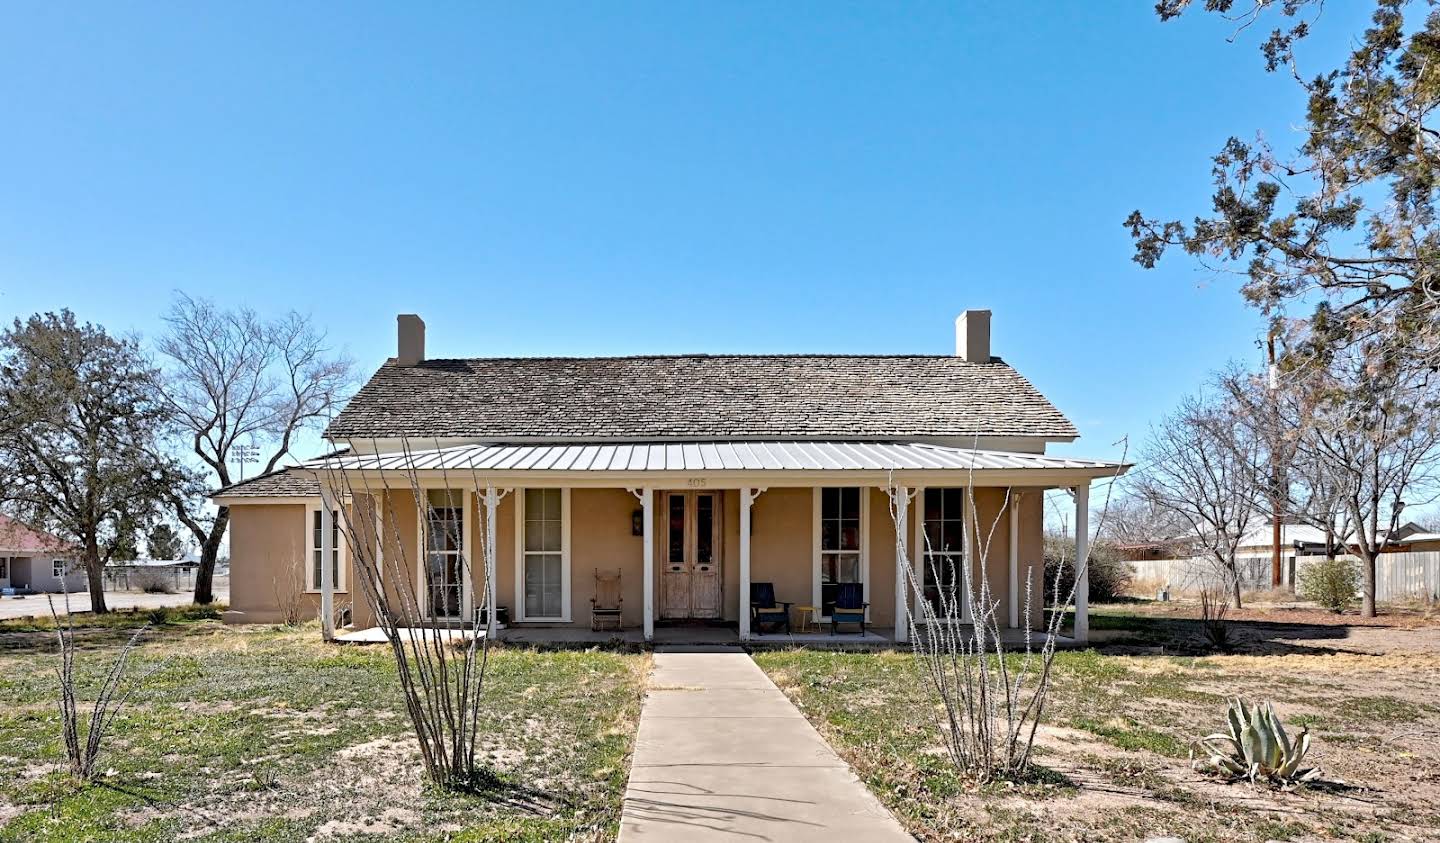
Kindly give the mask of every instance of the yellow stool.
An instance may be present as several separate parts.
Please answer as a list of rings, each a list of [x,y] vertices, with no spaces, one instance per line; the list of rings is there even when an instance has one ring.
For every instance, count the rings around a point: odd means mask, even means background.
[[[808,605],[796,605],[794,608],[797,614],[797,627],[800,632],[810,632],[812,625],[818,629],[818,625],[815,607]]]

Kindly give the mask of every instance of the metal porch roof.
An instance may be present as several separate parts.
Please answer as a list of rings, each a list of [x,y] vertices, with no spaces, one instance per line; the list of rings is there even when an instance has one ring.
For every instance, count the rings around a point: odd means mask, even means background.
[[[743,471],[747,472],[796,471],[955,470],[966,471],[1064,470],[1123,471],[1121,463],[1013,452],[973,449],[922,443],[775,441],[721,441],[686,443],[546,444],[477,444],[438,449],[376,454],[346,454],[309,461],[301,467],[312,470],[347,471],[402,470],[427,471],[449,470],[527,472]]]

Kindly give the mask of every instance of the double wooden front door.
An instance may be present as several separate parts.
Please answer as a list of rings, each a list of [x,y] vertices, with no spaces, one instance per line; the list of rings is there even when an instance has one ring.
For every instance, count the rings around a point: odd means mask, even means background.
[[[665,492],[663,504],[664,521],[661,578],[661,619],[721,618],[723,577],[722,568],[721,492]]]

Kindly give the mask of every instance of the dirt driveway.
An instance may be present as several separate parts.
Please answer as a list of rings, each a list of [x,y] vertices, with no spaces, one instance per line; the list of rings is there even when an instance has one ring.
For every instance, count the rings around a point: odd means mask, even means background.
[[[106,591],[106,604],[111,609],[145,609],[188,605],[192,602],[192,594],[189,590],[171,594],[154,594],[137,591]],[[28,617],[48,617],[51,611],[48,597],[53,597],[57,610],[64,611],[64,599],[62,595],[37,594],[24,597],[0,597],[0,621]],[[90,612],[90,599],[88,594],[71,594],[69,598],[69,611],[75,613]],[[215,592],[216,602],[225,603],[229,601],[228,578],[217,578]]]

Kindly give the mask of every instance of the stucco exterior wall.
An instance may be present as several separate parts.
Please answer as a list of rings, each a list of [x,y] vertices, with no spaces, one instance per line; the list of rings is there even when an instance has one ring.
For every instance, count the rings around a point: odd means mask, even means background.
[[[88,582],[84,569],[78,562],[69,561],[68,572],[64,579],[54,576],[54,561],[60,557],[45,555],[10,556],[0,552],[0,556],[9,556],[8,578],[0,580],[0,587],[24,588],[43,593],[82,592],[88,590]]]
[[[234,622],[261,623],[285,622],[292,610],[299,620],[310,620],[319,616],[319,595],[305,592],[304,563],[306,556],[306,505],[301,502],[296,504],[266,504],[231,507],[230,540],[231,570],[230,606],[226,619]]]
[[[756,500],[752,509],[751,582],[773,582],[777,600],[808,605],[812,599],[813,553],[812,518],[813,514],[813,490],[809,488],[769,488]]]
[[[231,612],[225,617],[232,622],[281,622],[294,612],[304,621],[319,616],[319,593],[305,590],[308,531],[306,501],[297,498],[297,503],[238,505],[231,508]],[[627,489],[573,489],[570,493],[570,627],[589,627],[596,568],[622,571],[623,625],[631,628],[643,625],[643,538],[632,534],[632,513],[641,505]],[[802,604],[812,603],[814,568],[813,527],[815,490],[810,487],[771,487],[755,500],[751,541],[752,581],[774,583],[777,599]],[[423,589],[423,554],[417,529],[422,514],[409,488],[384,492],[381,521],[384,540],[384,586],[393,606],[405,606],[416,589]],[[873,626],[888,627],[895,625],[895,539],[887,494],[872,487],[866,493],[865,549],[868,563],[866,594]],[[999,600],[1002,624],[1008,614],[1009,516],[1000,516],[1006,500],[1003,488],[976,489],[977,523],[972,525],[977,571],[983,555],[995,599]],[[1042,625],[1040,586],[1043,573],[1043,489],[1023,489],[1014,499],[1019,516],[1019,566],[1022,596],[1027,570],[1034,576],[1032,624]],[[519,491],[504,496],[498,507],[496,530],[498,605],[509,608],[512,624],[518,617],[515,515]],[[739,492],[725,489],[722,494],[723,618],[733,623],[739,618]],[[342,553],[347,588],[336,592],[336,607],[351,603],[355,626],[372,626],[375,621],[355,575],[349,546]],[[468,509],[469,558],[481,564],[484,509],[480,496],[471,494]],[[656,544],[656,576],[661,570],[661,515],[658,497],[652,530]],[[474,572],[472,598],[477,606],[483,599],[480,571]],[[368,501],[362,501],[350,517],[373,519]],[[912,528],[919,509],[912,504],[908,517]],[[988,552],[978,551],[988,541]]]

